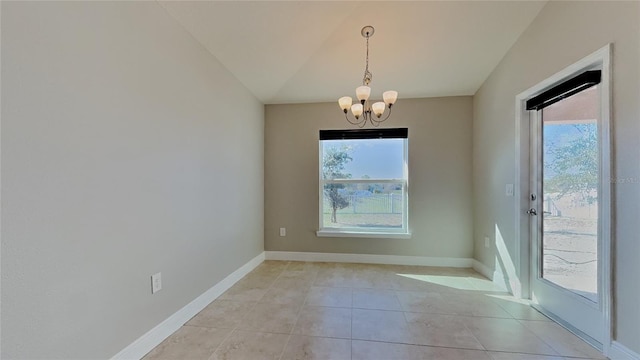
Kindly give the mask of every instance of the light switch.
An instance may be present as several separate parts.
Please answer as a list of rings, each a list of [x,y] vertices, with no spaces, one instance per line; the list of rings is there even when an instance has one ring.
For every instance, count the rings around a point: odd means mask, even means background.
[[[158,273],[154,274],[151,276],[152,288],[151,290],[152,294],[153,294],[161,290],[162,289],[162,285],[161,274],[159,271]]]

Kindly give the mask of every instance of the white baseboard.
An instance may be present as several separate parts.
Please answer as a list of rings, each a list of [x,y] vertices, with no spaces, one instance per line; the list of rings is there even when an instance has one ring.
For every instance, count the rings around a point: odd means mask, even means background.
[[[265,260],[265,253],[263,252],[229,275],[168,318],[146,333],[115,355],[112,359],[140,359],[177,330],[189,320],[243,277],[255,268]]]
[[[507,285],[507,281],[501,272],[492,270],[487,266],[481,262],[477,260],[473,259],[473,263],[472,265],[473,269],[487,278],[491,280],[496,285],[500,287],[506,291],[510,288]]]
[[[609,349],[608,357],[613,360],[640,360],[640,354],[637,353],[616,341],[613,341]]]
[[[266,260],[302,261],[317,262],[339,262],[360,263],[381,264],[404,265],[434,266],[437,267],[452,267],[467,268],[472,267],[473,259],[465,258],[431,257],[388,255],[356,254],[334,253],[299,252],[265,251]]]
[[[473,259],[472,266],[473,269],[482,275],[491,280],[493,280],[494,271],[489,268],[489,267],[477,260]]]

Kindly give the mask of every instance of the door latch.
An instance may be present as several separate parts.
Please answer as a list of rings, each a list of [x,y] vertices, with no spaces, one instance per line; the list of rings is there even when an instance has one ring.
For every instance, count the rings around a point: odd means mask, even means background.
[[[527,209],[527,213],[532,216],[536,216],[537,215],[537,211],[533,208],[532,208],[528,210]]]

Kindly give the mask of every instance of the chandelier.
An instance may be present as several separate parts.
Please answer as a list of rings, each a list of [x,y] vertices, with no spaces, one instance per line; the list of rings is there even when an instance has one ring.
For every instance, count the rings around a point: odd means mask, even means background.
[[[348,122],[361,128],[365,126],[367,121],[376,127],[389,118],[393,104],[397,101],[398,91],[385,91],[383,94],[383,102],[377,102],[370,104],[369,98],[371,91],[369,85],[372,79],[372,74],[369,70],[369,39],[374,33],[374,28],[371,26],[364,26],[361,31],[362,36],[366,39],[366,64],[362,86],[356,87],[356,96],[359,102],[353,105],[353,98],[347,96],[341,97],[338,101],[340,107],[343,111]],[[351,110],[352,117],[350,118],[349,110]],[[386,116],[383,116],[386,111]]]

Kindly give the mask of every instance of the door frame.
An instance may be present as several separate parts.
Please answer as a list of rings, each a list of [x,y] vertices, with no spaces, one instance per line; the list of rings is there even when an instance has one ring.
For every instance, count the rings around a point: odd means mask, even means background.
[[[609,354],[612,338],[612,290],[613,278],[612,223],[614,216],[611,204],[612,192],[611,127],[611,100],[612,96],[611,71],[612,44],[609,43],[598,50],[516,96],[515,111],[516,149],[515,184],[515,237],[516,267],[519,271],[519,279],[512,279],[514,296],[526,299],[531,297],[531,281],[536,274],[531,271],[532,266],[531,257],[533,251],[530,230],[530,215],[526,213],[530,206],[530,163],[529,159],[530,145],[530,116],[536,116],[526,109],[526,101],[561,82],[595,66],[601,67],[601,117],[599,125],[600,156],[599,213],[600,224],[598,235],[601,243],[599,269],[602,276],[601,297],[604,329],[602,351],[605,355]],[[579,336],[580,332],[569,324],[556,320],[562,325]]]

